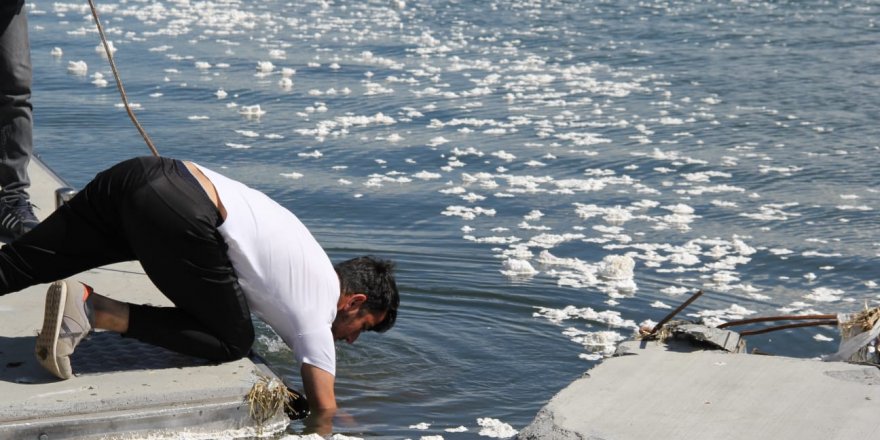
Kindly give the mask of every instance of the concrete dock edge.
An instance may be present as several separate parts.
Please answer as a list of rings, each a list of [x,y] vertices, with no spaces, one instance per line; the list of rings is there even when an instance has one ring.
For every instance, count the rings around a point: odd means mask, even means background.
[[[726,352],[721,350],[704,350],[677,344],[632,341],[623,343],[619,352],[627,354],[607,358],[553,397],[540,411],[532,423],[520,431],[519,439],[548,439],[555,440],[588,439],[641,440],[646,438],[712,440],[759,438],[814,440],[871,438],[880,435],[880,371],[877,366]]]

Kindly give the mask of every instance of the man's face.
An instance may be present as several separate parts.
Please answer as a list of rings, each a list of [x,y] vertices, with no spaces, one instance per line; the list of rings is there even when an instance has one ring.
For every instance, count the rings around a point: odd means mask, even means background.
[[[345,306],[337,312],[337,315],[331,327],[332,333],[335,340],[344,340],[350,344],[353,344],[362,331],[366,331],[372,328],[384,320],[387,312],[369,312],[361,308],[362,301],[356,301]]]

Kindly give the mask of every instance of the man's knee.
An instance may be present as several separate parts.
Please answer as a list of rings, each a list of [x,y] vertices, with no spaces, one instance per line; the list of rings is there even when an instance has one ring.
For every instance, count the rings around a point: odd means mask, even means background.
[[[252,326],[249,327],[251,328],[243,329],[225,341],[226,350],[228,358],[224,360],[229,361],[237,360],[248,355],[255,340],[255,334]]]

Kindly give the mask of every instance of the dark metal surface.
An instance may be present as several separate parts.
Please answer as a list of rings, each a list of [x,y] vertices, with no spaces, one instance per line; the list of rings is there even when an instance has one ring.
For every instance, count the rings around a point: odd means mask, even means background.
[[[76,375],[115,372],[115,371],[148,370],[210,365],[210,361],[181,354],[156,346],[144,343],[134,339],[122,337],[116,333],[106,332],[95,332],[80,343],[72,356],[72,367]]]

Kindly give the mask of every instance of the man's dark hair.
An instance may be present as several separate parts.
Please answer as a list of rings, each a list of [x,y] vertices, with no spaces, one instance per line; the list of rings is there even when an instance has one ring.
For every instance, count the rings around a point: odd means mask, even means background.
[[[399,292],[393,275],[394,263],[390,261],[371,256],[362,256],[338,263],[334,267],[340,279],[341,287],[341,294],[346,295],[360,293],[365,294],[367,298],[363,306],[365,310],[372,312],[387,312],[385,319],[370,329],[377,332],[384,332],[392,328],[396,320],[397,311],[399,304]]]

